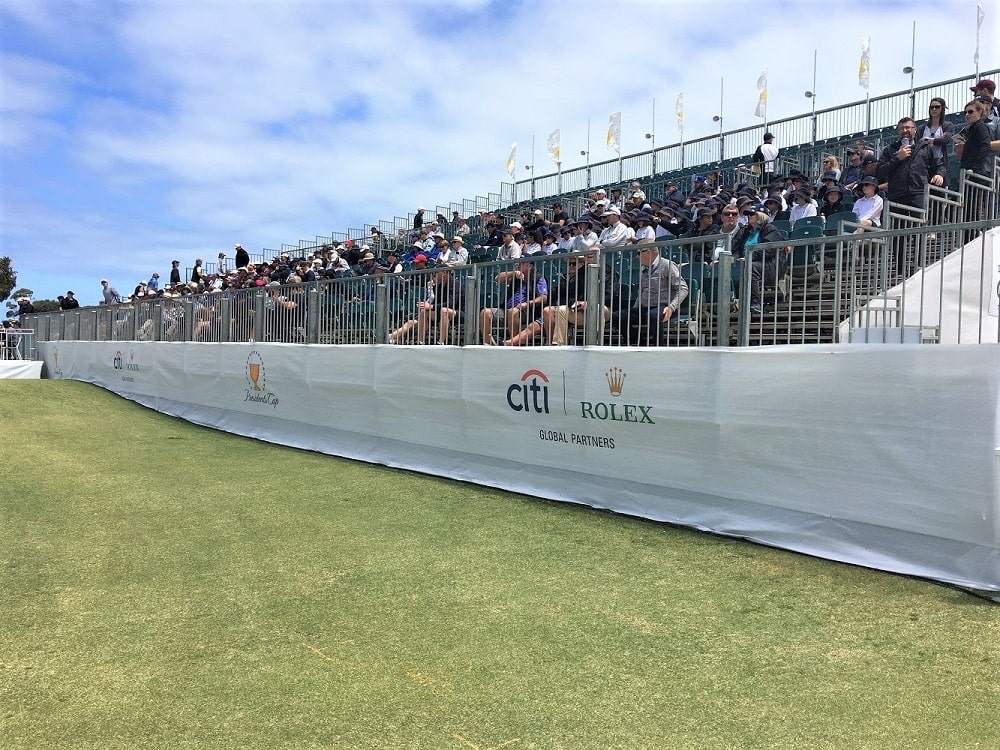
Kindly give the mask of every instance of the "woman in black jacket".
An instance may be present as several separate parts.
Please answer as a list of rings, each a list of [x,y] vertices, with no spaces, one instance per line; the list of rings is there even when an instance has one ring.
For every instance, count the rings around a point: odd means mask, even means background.
[[[967,125],[963,132],[965,142],[955,149],[960,152],[961,166],[962,170],[972,170],[976,175],[989,176],[989,161],[992,157],[990,146],[990,131],[986,123],[989,107],[986,103],[977,99],[968,103],[964,109],[965,120]]]
[[[734,258],[741,259],[748,269],[751,277],[750,293],[751,291],[750,308],[751,312],[761,312],[764,283],[774,284],[787,272],[791,251],[791,246],[782,247],[776,246],[756,251],[757,244],[783,242],[784,238],[779,230],[770,223],[769,215],[765,211],[755,208],[748,208],[743,212],[748,221],[738,232],[733,242],[732,249]]]
[[[935,97],[930,100],[927,120],[917,127],[917,136],[933,147],[934,153],[940,157],[945,167],[945,174],[948,174],[948,146],[953,140],[953,125],[946,118],[947,107],[945,101],[939,97]]]

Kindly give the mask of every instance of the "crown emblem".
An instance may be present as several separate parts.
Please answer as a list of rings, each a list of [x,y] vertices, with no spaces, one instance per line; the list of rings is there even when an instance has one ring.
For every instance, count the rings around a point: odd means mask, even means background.
[[[623,389],[624,381],[626,377],[626,373],[617,367],[613,367],[606,372],[606,378],[609,386],[609,390],[612,397],[617,397],[621,395]]]

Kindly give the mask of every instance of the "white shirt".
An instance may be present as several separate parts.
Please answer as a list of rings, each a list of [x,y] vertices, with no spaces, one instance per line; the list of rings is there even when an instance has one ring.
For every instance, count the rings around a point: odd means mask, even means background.
[[[620,221],[610,225],[603,230],[599,237],[599,244],[602,249],[618,247],[628,244],[634,236],[633,230]]]
[[[879,226],[883,208],[883,200],[877,193],[871,197],[864,196],[856,200],[852,209],[859,219],[867,219],[871,221],[874,226]]]
[[[810,203],[806,203],[804,204],[796,204],[790,209],[789,219],[793,225],[798,219],[817,215],[816,205]]]
[[[777,171],[777,162],[779,151],[777,147],[772,143],[765,143],[760,146],[761,154],[764,157],[763,170],[765,172],[773,173]]]
[[[573,237],[570,246],[571,252],[587,252],[593,250],[598,244],[598,235],[592,231],[587,232]]]
[[[468,265],[468,251],[462,244],[457,247],[452,246],[443,251],[439,256],[439,262],[446,265]]]
[[[507,260],[521,257],[521,247],[517,242],[512,240],[509,244],[505,244],[499,247],[498,260]]]
[[[641,227],[634,232],[634,239],[636,243],[638,243],[644,240],[655,241],[656,237],[656,232],[651,225],[646,225],[645,227]]]

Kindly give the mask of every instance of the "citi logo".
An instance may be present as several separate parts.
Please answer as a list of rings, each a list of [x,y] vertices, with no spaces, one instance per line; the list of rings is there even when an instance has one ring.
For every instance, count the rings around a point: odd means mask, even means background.
[[[532,369],[525,372],[521,377],[519,382],[511,384],[507,391],[507,404],[513,411],[520,412],[549,413],[549,379],[544,373],[536,369]]]
[[[140,366],[134,362],[134,351],[130,352],[129,361],[126,363],[123,355],[121,351],[116,351],[113,361],[114,370],[140,371]]]

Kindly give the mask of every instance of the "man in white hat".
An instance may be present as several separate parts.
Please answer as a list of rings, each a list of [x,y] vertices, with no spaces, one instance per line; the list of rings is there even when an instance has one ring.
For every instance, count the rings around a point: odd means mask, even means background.
[[[604,211],[604,216],[606,223],[606,227],[600,234],[598,242],[601,249],[608,249],[628,245],[634,237],[634,231],[621,222],[621,212],[617,207],[613,206]]]

